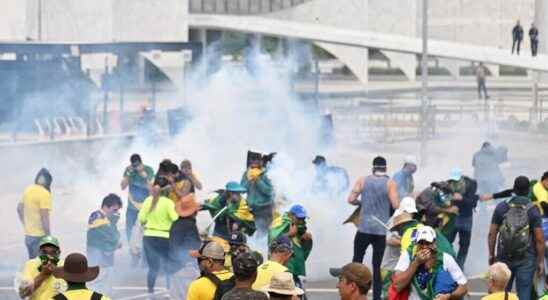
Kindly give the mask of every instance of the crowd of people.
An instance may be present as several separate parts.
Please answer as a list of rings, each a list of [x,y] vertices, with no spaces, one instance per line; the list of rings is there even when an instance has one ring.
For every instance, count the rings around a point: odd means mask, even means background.
[[[506,160],[507,152],[504,147],[496,148],[486,141],[473,158],[474,178],[464,175],[460,168],[454,167],[446,180],[435,181],[421,191],[416,191],[414,177],[419,165],[413,156],[405,157],[403,167],[390,178],[385,157],[378,156],[373,159],[371,173],[358,179],[350,190],[348,186],[348,175],[344,169],[327,165],[325,157],[317,156],[313,161],[317,181],[327,186],[333,178],[347,186],[335,191],[348,190],[347,203],[358,207],[347,221],[356,225],[352,262],[342,267],[328,270],[339,279],[337,286],[341,300],[365,299],[372,288],[372,299],[462,299],[468,292],[468,282],[464,270],[473,231],[473,217],[479,202],[505,198],[494,210],[488,236],[490,268],[485,277],[489,295],[483,299],[534,299],[541,297],[533,279],[544,275],[546,226],[543,220],[548,214],[548,171],[537,181],[519,175],[511,189],[504,189],[504,178],[498,166]],[[306,208],[299,204],[283,206],[276,201],[276,189],[269,177],[270,166],[276,153],[266,154],[248,151],[246,167],[240,181],[230,181],[204,201],[197,201],[196,191],[202,189],[202,184],[188,159],[178,165],[168,158],[160,162],[156,171],[144,163],[139,154],[133,154],[121,180],[122,191],[128,188],[125,234],[133,268],[147,268],[146,285],[150,300],[155,298],[157,277],[165,276],[171,299],[203,300],[262,299],[306,299],[307,295],[303,279],[306,275],[307,261],[313,249],[313,237],[307,225],[310,216]],[[29,258],[23,269],[19,290],[21,298],[40,299],[106,299],[112,292],[116,252],[123,246],[122,238],[117,225],[124,202],[116,193],[105,196],[99,208],[89,216],[87,234],[86,255],[73,253],[61,259],[61,242],[51,234],[50,226],[52,173],[43,168],[38,173],[33,184],[26,189],[17,210],[25,231],[25,242]],[[211,217],[210,225],[200,231],[195,220],[200,211],[207,211]],[[247,243],[249,237],[267,242],[268,254],[257,251]],[[364,264],[363,260],[370,245],[373,251],[371,264]],[[458,252],[452,247],[458,235]],[[515,280],[517,296],[510,291]]]

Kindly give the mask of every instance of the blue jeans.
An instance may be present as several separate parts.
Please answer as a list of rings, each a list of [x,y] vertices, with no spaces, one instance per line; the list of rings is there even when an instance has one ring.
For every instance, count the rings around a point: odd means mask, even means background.
[[[505,262],[509,267],[512,273],[512,275],[508,283],[507,287],[507,291],[511,290],[514,280],[516,280],[516,285],[517,295],[520,300],[531,300],[531,294],[533,287],[533,279],[535,271],[536,263],[536,258],[528,256],[523,262],[517,263],[513,263]]]
[[[26,236],[25,237],[25,243],[27,250],[29,258],[29,259],[33,259],[39,255],[39,244],[40,240],[44,237]]]
[[[472,233],[471,233],[473,222],[472,216],[470,217],[457,217],[455,221],[455,225],[456,229],[449,235],[447,237],[448,241],[452,244],[456,238],[457,232],[459,236],[459,248],[456,260],[460,268],[464,270],[464,266],[468,253],[469,248],[471,243],[471,239]]]

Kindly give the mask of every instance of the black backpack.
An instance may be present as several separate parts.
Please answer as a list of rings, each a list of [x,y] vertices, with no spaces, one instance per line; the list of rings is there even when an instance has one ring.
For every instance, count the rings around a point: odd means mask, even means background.
[[[507,259],[521,259],[526,253],[531,244],[530,228],[529,221],[528,212],[534,205],[533,203],[523,204],[514,204],[508,201],[509,209],[505,215],[502,223],[498,230],[499,236],[499,249],[503,257]]]
[[[232,276],[229,278],[224,280],[220,280],[217,276],[211,273],[205,273],[201,276],[210,280],[216,287],[215,295],[214,296],[213,300],[221,300],[224,294],[231,290],[235,287],[235,278],[236,277]]]

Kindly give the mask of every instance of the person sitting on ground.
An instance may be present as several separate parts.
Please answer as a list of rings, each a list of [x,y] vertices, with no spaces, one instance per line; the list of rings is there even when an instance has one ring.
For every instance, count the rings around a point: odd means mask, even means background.
[[[274,274],[281,272],[288,272],[287,264],[289,260],[293,254],[293,246],[291,241],[288,236],[282,235],[271,242],[270,247],[270,259],[265,262],[258,267],[257,279],[255,281],[253,285],[253,289],[260,290],[269,284],[270,281]]]
[[[396,272],[393,280],[393,284],[396,291],[400,293],[407,289],[410,289],[410,299],[438,299],[442,300],[455,299],[459,299],[465,296],[468,290],[467,285],[467,280],[462,271],[452,256],[437,249],[435,241],[437,236],[435,230],[429,226],[423,226],[418,229],[415,237],[416,245],[410,249],[402,252],[398,263],[395,268]]]
[[[518,300],[517,296],[513,293],[506,291],[506,288],[512,274],[510,270],[507,265],[501,262],[497,262],[490,266],[488,272],[488,291],[489,295],[483,297],[482,300]]]
[[[242,299],[251,300],[268,300],[267,296],[263,293],[252,289],[252,285],[255,281],[257,276],[257,262],[251,254],[245,252],[237,255],[233,261],[233,269],[235,280],[235,287],[222,296],[222,300],[238,300]]]
[[[220,299],[229,290],[235,286],[234,275],[224,267],[225,259],[225,253],[223,248],[219,243],[212,241],[207,241],[198,252],[198,262],[201,274],[199,278],[193,281],[190,285],[187,292],[187,300],[209,300]]]
[[[96,279],[99,273],[99,266],[89,267],[86,257],[82,254],[78,253],[71,253],[66,258],[63,267],[58,267],[52,270],[52,274],[57,278],[65,280],[68,286],[66,292],[57,295],[52,298],[54,300],[78,300],[82,299],[103,300],[111,300],[106,296],[88,289],[85,284]]]
[[[360,263],[355,263],[350,263],[339,269],[330,269],[330,275],[340,278],[339,279],[337,286],[341,300],[367,300],[367,295],[371,287],[372,275],[368,267]]]
[[[296,287],[294,282],[293,277],[290,273],[286,272],[280,272],[274,274],[271,279],[268,285],[261,290],[268,294],[270,300],[297,300],[299,296],[304,295],[304,291],[300,288]]]
[[[224,190],[220,190],[216,193],[202,205],[202,209],[209,210],[211,216],[216,218],[215,220],[214,235],[219,237],[228,241],[233,232],[240,231],[248,235],[252,235],[255,231],[255,220],[254,216],[251,212],[246,199],[241,195],[247,191],[243,186],[236,182],[227,182]]]
[[[118,231],[117,224],[120,217],[119,212],[122,206],[122,202],[119,196],[115,194],[109,194],[102,200],[101,209],[97,210],[91,214],[88,220],[87,241],[87,256],[91,265],[100,266],[101,270],[100,276],[93,282],[93,287],[99,292],[109,294],[112,292],[112,284],[114,273],[114,261],[115,251],[123,246],[120,241],[120,232]]]
[[[39,243],[39,256],[29,260],[25,263],[22,273],[21,283],[19,287],[19,296],[22,298],[27,298],[31,300],[36,300],[49,299],[66,290],[67,286],[66,282],[61,279],[56,279],[52,274],[53,268],[64,263],[59,259],[61,252],[58,240],[51,236],[44,236]]]

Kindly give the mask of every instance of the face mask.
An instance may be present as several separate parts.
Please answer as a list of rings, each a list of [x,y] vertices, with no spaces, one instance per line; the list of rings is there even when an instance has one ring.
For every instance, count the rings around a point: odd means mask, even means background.
[[[109,221],[113,224],[117,224],[117,222],[118,222],[120,218],[120,214],[118,213],[114,213],[109,217]]]
[[[304,235],[305,234],[307,230],[307,226],[303,224],[301,225],[297,225],[297,235],[300,236]]]
[[[59,259],[58,255],[52,255],[44,254],[44,253],[40,255],[39,258],[41,262],[40,266],[38,267],[38,271],[40,272],[42,271],[42,267],[50,262],[55,266],[57,266]]]

